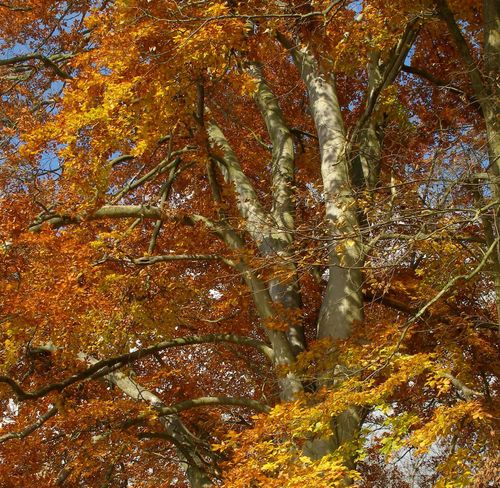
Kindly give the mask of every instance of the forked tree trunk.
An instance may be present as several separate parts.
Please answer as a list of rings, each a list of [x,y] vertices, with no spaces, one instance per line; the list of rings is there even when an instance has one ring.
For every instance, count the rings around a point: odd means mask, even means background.
[[[327,285],[320,312],[317,328],[317,338],[347,339],[351,334],[354,324],[364,321],[361,267],[364,259],[358,221],[356,204],[350,182],[345,131],[334,79],[322,72],[315,58],[307,48],[292,49],[293,58],[308,91],[310,106],[318,135],[321,160],[321,169],[325,198],[325,217],[329,233],[328,254],[329,260],[328,267],[329,273]],[[341,444],[351,441],[358,435],[360,424],[359,411],[355,408],[350,408],[331,420],[332,434],[329,438],[316,439],[305,445],[305,453],[314,459],[318,459],[338,448]],[[353,459],[349,455],[345,462],[353,468]]]

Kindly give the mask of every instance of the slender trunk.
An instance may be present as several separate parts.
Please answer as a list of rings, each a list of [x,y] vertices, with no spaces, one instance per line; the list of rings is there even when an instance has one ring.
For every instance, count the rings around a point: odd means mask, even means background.
[[[266,327],[265,332],[272,346],[274,355],[274,364],[278,371],[278,381],[281,399],[285,401],[293,401],[303,389],[301,381],[293,373],[288,372],[283,375],[279,370],[284,367],[288,368],[295,362],[295,355],[286,333]],[[271,304],[271,298],[265,285],[258,277],[241,262],[240,270],[247,285],[250,289],[254,298],[254,302],[260,317],[264,322],[268,319],[272,318],[274,314]]]
[[[277,99],[270,89],[263,77],[260,67],[254,63],[250,67],[250,72],[256,79],[258,83],[255,99],[260,111],[272,143],[272,189],[273,201],[271,213],[275,227],[268,238],[264,240],[261,251],[265,255],[275,256],[282,261],[281,266],[283,271],[279,277],[271,279],[269,283],[269,293],[273,303],[279,303],[286,309],[300,309],[302,304],[296,267],[290,255],[289,248],[294,238],[293,233],[295,226],[294,181],[295,166],[294,161],[295,155],[292,135],[285,121]],[[287,335],[292,347],[293,353],[297,354],[305,349],[305,339],[302,325],[290,323]]]
[[[288,253],[288,248],[292,241],[293,219],[293,190],[291,185],[293,180],[293,163],[294,153],[291,135],[283,120],[282,115],[276,100],[266,85],[261,80],[258,98],[273,144],[273,210],[270,214],[265,211],[260,202],[251,182],[242,169],[238,159],[231,146],[218,126],[213,122],[207,123],[207,131],[214,154],[217,149],[222,150],[222,155],[215,158],[227,182],[233,184],[237,200],[238,210],[245,223],[247,231],[254,241],[263,256],[278,257],[283,260],[283,272],[269,282],[269,293],[273,302],[282,304],[286,308],[300,308],[301,302],[296,271]],[[304,349],[305,343],[302,327],[294,324],[290,324],[288,334],[293,356]]]
[[[251,292],[254,303],[265,333],[273,350],[274,365],[278,371],[278,381],[281,399],[285,401],[292,401],[296,399],[297,394],[303,390],[300,380],[291,372],[282,375],[279,369],[288,368],[294,363],[295,357],[290,343],[285,332],[266,327],[266,322],[273,317],[275,313],[272,306],[272,301],[265,283],[257,277],[254,271],[242,259],[237,262],[228,261],[241,275]],[[224,241],[228,247],[234,250],[241,251],[245,249],[245,244],[241,237],[231,228],[225,224],[215,223],[201,216],[193,217],[193,221],[201,221]]]

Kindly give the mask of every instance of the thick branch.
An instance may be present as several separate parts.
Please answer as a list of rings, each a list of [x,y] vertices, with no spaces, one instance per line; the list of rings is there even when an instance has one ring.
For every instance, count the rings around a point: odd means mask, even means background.
[[[6,66],[24,62],[32,60],[38,60],[42,62],[45,66],[53,70],[56,74],[62,78],[67,79],[72,77],[60,68],[54,61],[54,56],[48,57],[38,53],[33,53],[31,54],[21,55],[6,59],[0,59],[0,66]],[[56,56],[56,60],[60,58]]]
[[[496,177],[500,176],[500,124],[498,116],[499,107],[498,86],[498,79],[500,52],[500,9],[498,1],[485,0],[484,5],[485,29],[485,58],[486,78],[482,75],[468,45],[446,0],[435,0],[439,15],[445,22],[461,57],[466,66],[476,98],[481,107],[487,129],[488,149],[490,160],[490,167]],[[497,197],[500,195],[500,185],[496,184],[493,190]],[[496,222],[497,228],[500,224],[498,217]],[[500,290],[500,276],[499,279],[499,292]]]
[[[255,347],[272,360],[273,356],[273,352],[270,347],[258,340],[252,338],[230,334],[208,334],[210,335],[183,337],[169,340],[140,350],[103,360],[97,361],[89,367],[82,371],[73,375],[62,381],[53,383],[32,392],[24,391],[20,385],[14,380],[6,376],[0,376],[0,383],[5,383],[9,385],[20,401],[40,398],[53,391],[61,391],[75,383],[91,378],[97,378],[109,374],[111,369],[117,366],[121,367],[134,361],[164,350],[169,348],[183,346],[211,343],[232,343],[247,346]]]
[[[56,415],[59,407],[55,406],[51,408],[42,416],[35,422],[24,429],[20,431],[16,432],[10,432],[0,436],[0,444],[7,441],[14,439],[22,439],[28,436],[32,433],[38,429],[50,419]]]
[[[124,162],[134,159],[135,156],[131,155],[121,155],[108,162],[109,166],[114,167]]]
[[[163,216],[161,211],[158,207],[141,205],[105,205],[92,214],[84,218],[80,216],[73,217],[62,215],[48,215],[39,219],[28,228],[32,232],[36,232],[40,231],[43,224],[46,223],[55,229],[62,227],[66,225],[81,223],[85,219],[90,220],[128,218],[145,218],[149,219],[162,220]]]
[[[478,68],[477,63],[473,58],[467,42],[461,32],[451,10],[450,9],[446,0],[435,0],[439,15],[444,20],[453,39],[460,55],[467,66],[468,71],[475,94],[485,113],[484,104],[486,103],[487,93],[481,74]]]
[[[294,193],[293,187],[294,179],[294,157],[293,136],[285,121],[277,99],[271,91],[263,77],[260,67],[254,64],[250,68],[251,72],[258,82],[258,87],[255,98],[267,128],[272,144],[272,182],[273,202],[272,215],[281,228],[292,231],[294,227],[294,205],[293,201]]]
[[[248,398],[224,397],[199,397],[201,398],[192,399],[169,406],[160,408],[157,411],[162,415],[169,415],[176,414],[189,409],[210,406],[233,406],[246,407],[261,412],[267,413],[271,410],[269,406]]]
[[[268,217],[264,211],[252,183],[243,171],[237,157],[229,143],[218,125],[213,122],[207,123],[207,131],[215,160],[218,164],[226,180],[234,185],[234,189],[236,194],[239,213],[245,220],[247,230],[254,240],[259,245],[266,236],[270,233],[269,226]],[[220,158],[214,155],[218,152],[223,152]]]
[[[219,165],[227,181],[233,184],[237,198],[239,213],[245,220],[247,230],[263,254],[271,254],[278,251],[283,250],[288,241],[280,239],[278,231],[274,232],[272,216],[265,213],[252,184],[241,168],[239,161],[229,143],[220,129],[213,121],[207,124],[207,131],[212,148],[212,157]],[[241,261],[233,266],[242,273],[243,278],[250,289],[260,317],[264,320],[271,318],[274,314],[269,293],[265,285],[245,263]],[[294,357],[294,352],[285,334],[265,327],[265,330],[274,351],[276,364],[290,364]],[[214,232],[218,234],[230,248],[237,250],[245,249],[244,242],[228,224],[216,224],[201,216],[195,216],[193,220],[202,221]],[[283,398],[290,399],[302,388],[294,377],[283,380],[283,384],[289,384],[281,389],[286,391]],[[291,337],[299,350],[303,349],[303,333],[297,326],[290,329]],[[222,158],[215,155],[217,149],[222,150]],[[273,289],[272,281],[269,288]]]
[[[283,269],[290,278],[285,280],[281,278],[274,278],[269,281],[269,292],[274,303],[280,303],[287,308],[298,309],[302,304],[298,285],[299,281],[295,265],[290,257],[289,246],[293,240],[295,206],[294,201],[294,153],[293,136],[285,121],[277,99],[264,80],[260,66],[256,64],[250,64],[250,73],[257,79],[258,87],[255,96],[256,101],[266,125],[268,133],[272,143],[272,189],[273,203],[271,213],[274,223],[277,227],[271,235],[262,242],[261,250],[264,255],[279,255],[283,263]],[[305,336],[301,325],[291,324],[288,331],[288,337],[296,355],[305,349]]]

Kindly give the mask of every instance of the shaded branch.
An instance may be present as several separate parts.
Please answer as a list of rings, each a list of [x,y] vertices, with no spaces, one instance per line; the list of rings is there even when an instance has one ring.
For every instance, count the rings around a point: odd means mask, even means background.
[[[416,39],[418,33],[418,29],[417,25],[418,19],[415,19],[407,24],[404,32],[401,38],[393,49],[392,54],[387,62],[380,66],[377,64],[379,63],[378,56],[375,57],[373,69],[376,73],[373,79],[367,95],[365,108],[364,112],[357,123],[352,134],[352,140],[356,139],[358,132],[362,130],[374,111],[383,89],[390,85],[397,76],[408,53]]]
[[[482,114],[482,110],[480,105],[476,99],[468,94],[463,90],[437,77],[431,73],[423,69],[412,66],[407,65],[403,65],[401,70],[407,73],[418,76],[426,80],[432,84],[438,87],[444,88],[456,94],[457,95],[467,97],[470,101],[473,106]]]
[[[404,64],[402,67],[402,71],[411,74],[416,75],[429,81],[430,83],[439,87],[443,87],[458,94],[463,95],[466,93],[463,90],[437,77],[428,71],[417,67],[411,66]]]
[[[177,163],[173,165],[170,171],[167,179],[162,186],[160,190],[160,199],[158,205],[161,211],[163,209],[164,205],[170,195],[171,189],[175,178],[181,172],[178,168],[181,161],[180,158],[176,158]],[[148,248],[148,253],[153,254],[157,241],[163,222],[159,219],[155,224]],[[173,138],[171,138],[169,142],[169,147],[168,151],[170,160],[171,149]]]
[[[50,419],[56,415],[59,407],[55,406],[51,408],[42,416],[35,422],[24,429],[20,431],[16,432],[10,432],[0,436],[0,444],[7,441],[14,439],[22,439],[28,436],[32,433],[38,429]]]
[[[22,55],[10,58],[4,59],[0,59],[0,66],[6,66],[24,62],[32,60],[38,60],[42,62],[45,66],[51,69],[59,76],[64,79],[68,79],[72,77],[68,73],[64,71],[54,62],[54,58],[57,59],[61,59],[58,56],[54,57],[47,57],[41,54],[37,53],[30,54]]]
[[[138,265],[151,265],[162,262],[176,261],[187,260],[220,260],[224,259],[220,256],[215,254],[193,254],[175,255],[173,254],[170,255],[146,256],[132,260],[132,263]]]
[[[180,155],[184,153],[195,149],[195,146],[188,146],[185,148],[172,153],[155,167],[147,173],[138,179],[134,181],[134,178],[130,181],[119,191],[112,197],[112,203],[115,203],[126,194],[168,170],[173,170],[169,179],[172,178],[179,173],[178,167],[181,161]],[[175,159],[171,159],[175,157]]]
[[[478,100],[484,112],[486,112],[484,105],[487,100],[487,94],[484,83],[476,62],[473,58],[469,47],[464,37],[446,0],[435,0],[439,16],[447,25],[459,53],[467,67],[473,89]]]
[[[170,406],[164,407],[158,409],[159,414],[164,415],[169,415],[176,414],[189,409],[210,406],[233,406],[246,407],[260,412],[269,413],[271,409],[268,405],[258,402],[258,401],[246,398],[230,397],[199,397],[199,398],[187,400]]]
[[[47,385],[37,390],[29,392],[24,390],[16,381],[9,377],[2,375],[0,377],[0,383],[4,383],[10,386],[19,401],[35,399],[42,397],[53,391],[61,391],[70,386],[76,383],[90,378],[93,379],[108,375],[112,370],[166,349],[174,347],[194,345],[210,343],[231,343],[240,345],[253,347],[259,350],[272,361],[273,356],[273,352],[271,348],[261,341],[249,337],[232,334],[207,334],[209,335],[183,337],[161,342],[155,345],[133,352],[124,354],[107,359],[98,361],[79,373],[74,374],[64,380]]]

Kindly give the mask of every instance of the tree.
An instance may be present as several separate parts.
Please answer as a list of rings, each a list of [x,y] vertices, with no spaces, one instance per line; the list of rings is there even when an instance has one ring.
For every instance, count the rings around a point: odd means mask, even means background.
[[[495,424],[498,417],[498,341],[500,301],[498,68],[499,64],[500,12],[497,1],[398,0],[257,2],[114,0],[69,2],[31,0],[0,2],[0,89],[2,93],[0,192],[2,374],[0,384],[3,416],[0,438],[0,479],[3,486],[232,486],[442,486],[493,486],[498,481]]]

